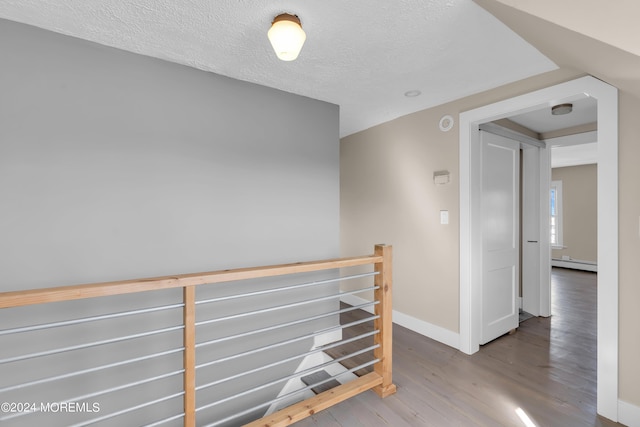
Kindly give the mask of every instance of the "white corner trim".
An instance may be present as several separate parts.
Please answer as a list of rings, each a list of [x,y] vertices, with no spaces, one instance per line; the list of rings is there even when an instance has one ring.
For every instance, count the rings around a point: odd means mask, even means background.
[[[619,422],[629,427],[640,427],[640,407],[624,401],[618,399],[618,414]]]
[[[449,330],[395,310],[392,311],[393,322],[399,325],[418,333],[428,338],[432,339],[456,349],[460,349],[459,334]],[[371,301],[352,295],[345,295],[340,299],[346,303],[354,306],[364,304]],[[373,314],[373,305],[363,309],[368,312]]]

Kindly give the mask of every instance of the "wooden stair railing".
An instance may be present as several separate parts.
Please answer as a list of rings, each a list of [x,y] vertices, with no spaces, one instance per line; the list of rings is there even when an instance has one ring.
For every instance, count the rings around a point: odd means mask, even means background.
[[[346,384],[342,384],[306,400],[295,404],[246,425],[252,427],[269,427],[289,425],[372,388],[382,398],[394,393],[396,388],[392,381],[392,247],[385,245],[376,245],[374,254],[366,256],[229,270],[113,282],[0,293],[0,309],[82,299],[153,291],[162,289],[183,288],[183,320],[184,324],[183,345],[184,426],[191,427],[196,426],[196,336],[196,302],[195,291],[197,286],[202,285],[336,269],[373,264],[375,273],[374,308],[374,329],[379,331],[374,337],[374,344],[379,346],[373,350],[376,362],[373,366],[373,371]]]

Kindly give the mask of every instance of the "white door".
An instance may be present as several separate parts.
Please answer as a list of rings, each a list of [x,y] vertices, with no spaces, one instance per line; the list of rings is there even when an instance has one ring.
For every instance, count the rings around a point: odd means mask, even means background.
[[[484,344],[518,327],[518,306],[517,302],[519,270],[519,190],[520,144],[513,140],[486,132],[481,131],[482,159],[482,199],[481,203],[482,229],[482,273],[481,296],[482,300],[480,344]]]

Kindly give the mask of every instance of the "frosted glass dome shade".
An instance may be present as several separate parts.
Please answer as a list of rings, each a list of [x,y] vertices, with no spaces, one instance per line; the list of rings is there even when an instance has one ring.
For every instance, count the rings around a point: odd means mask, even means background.
[[[268,37],[275,52],[278,58],[284,61],[294,61],[298,56],[306,39],[306,35],[301,26],[300,20],[297,16],[288,14],[282,14],[274,18],[272,25],[268,33]]]

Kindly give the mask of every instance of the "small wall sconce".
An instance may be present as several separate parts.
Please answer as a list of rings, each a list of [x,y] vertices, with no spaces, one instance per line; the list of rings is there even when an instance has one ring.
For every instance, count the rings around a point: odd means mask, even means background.
[[[450,182],[450,175],[449,171],[443,170],[441,171],[437,171],[433,173],[434,184],[439,185],[441,185],[446,184]]]

